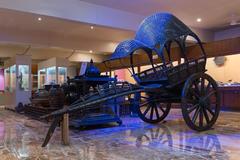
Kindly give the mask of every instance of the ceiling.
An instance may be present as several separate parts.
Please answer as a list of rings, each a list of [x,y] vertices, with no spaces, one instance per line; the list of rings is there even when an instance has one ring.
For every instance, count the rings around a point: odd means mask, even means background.
[[[190,26],[194,27],[194,32],[208,39],[213,39],[213,32],[208,30],[218,30],[225,27],[230,21],[231,14],[240,15],[240,0],[234,0],[229,1],[225,0],[203,0],[199,1],[185,0],[167,0],[163,1],[157,0],[123,0],[119,1],[115,0],[69,0],[70,7],[66,4],[64,0],[58,0],[59,4],[51,0],[51,4],[40,6],[37,4],[43,4],[42,0],[37,0],[28,5],[21,4],[22,8],[18,8],[16,4],[16,0],[1,1],[0,4],[10,2],[16,9],[9,9],[0,5],[0,57],[11,57],[17,54],[21,54],[32,55],[33,60],[42,60],[54,57],[60,57],[65,58],[70,56],[69,61],[89,61],[89,58],[94,58],[99,62],[113,52],[118,43],[124,40],[133,38],[136,31],[128,29],[132,28],[136,29],[135,24],[138,25],[143,18],[155,12],[170,12],[176,15],[185,23]],[[129,28],[121,29],[125,27],[116,27],[123,23],[129,23]],[[202,18],[202,22],[197,24],[196,20],[198,17]],[[34,7],[42,8],[41,13]],[[86,19],[93,20],[86,24]],[[40,16],[43,21],[37,21]],[[24,53],[29,46],[31,49]],[[66,13],[66,11],[72,12],[72,14]],[[55,15],[50,13],[59,13]],[[67,15],[69,18],[63,17]],[[130,23],[135,19],[134,23]],[[84,9],[84,12],[79,12]],[[28,0],[22,0],[26,2]],[[27,6],[27,9],[23,7]]]
[[[97,54],[93,53],[90,54],[88,51],[74,50],[57,47],[52,47],[34,46],[22,44],[16,44],[10,43],[12,44],[6,43],[0,43],[0,63],[2,60],[6,60],[17,55],[31,55],[31,57],[33,61],[33,63],[37,63],[41,61],[49,59],[53,57],[64,58],[62,59],[67,59],[75,64],[75,62],[89,62],[92,58],[94,62],[99,63],[108,58],[108,55]]]
[[[95,25],[93,25],[93,29],[91,29],[91,24],[84,23],[67,20],[48,16],[44,16],[30,13],[16,11],[5,9],[0,9],[0,41],[4,44],[0,46],[1,47],[6,44],[12,43],[23,44],[23,48],[27,48],[31,44],[32,48],[37,47],[45,48],[54,47],[71,50],[76,50],[83,53],[89,52],[91,49],[93,52],[93,54],[110,54],[119,42],[134,37],[134,32],[129,30],[117,29]],[[42,21],[38,21],[38,17],[42,17]],[[9,48],[9,45],[5,46]]]
[[[36,14],[32,14],[24,12],[15,11],[6,9],[0,9],[0,26],[6,28],[11,28],[19,30],[27,30],[37,32],[41,31],[42,32],[47,32],[55,34],[59,34],[63,36],[77,36],[81,37],[85,39],[92,39],[97,40],[108,41],[119,42],[130,37],[134,35],[134,32],[106,27],[107,26],[101,27],[103,26],[94,26],[93,30],[90,28],[91,24],[89,24],[78,22],[68,20],[64,19],[56,18],[48,16],[40,16]],[[38,21],[38,17],[42,17],[42,21]]]
[[[80,0],[85,2],[94,4],[101,5],[129,12],[146,16],[150,15],[155,12],[170,12],[180,18],[183,22],[192,27],[215,30],[221,28],[225,28],[226,24],[229,24],[231,20],[231,15],[233,14],[237,15],[238,21],[240,21],[240,0],[182,0]],[[195,22],[198,17],[202,18],[202,23]]]

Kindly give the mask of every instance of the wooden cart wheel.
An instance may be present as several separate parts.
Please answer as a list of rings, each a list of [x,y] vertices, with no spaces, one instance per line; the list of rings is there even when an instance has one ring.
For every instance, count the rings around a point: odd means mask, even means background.
[[[141,94],[140,99],[140,103],[138,109],[138,115],[144,122],[151,123],[157,123],[162,121],[167,116],[169,112],[171,107],[171,103],[161,103],[156,96],[153,95],[155,94],[144,93],[146,92],[142,93]]]
[[[181,104],[183,117],[185,121],[190,128],[198,131],[202,131],[210,129],[215,123],[218,117],[220,110],[220,98],[217,85],[214,79],[208,75],[204,73],[200,73],[198,74],[194,74],[188,78],[188,79],[185,83],[182,93],[182,97]]]

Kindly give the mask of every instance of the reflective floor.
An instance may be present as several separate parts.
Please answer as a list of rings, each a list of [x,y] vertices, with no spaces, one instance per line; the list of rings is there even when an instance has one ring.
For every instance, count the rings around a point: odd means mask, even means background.
[[[184,159],[188,160],[193,159],[212,159],[227,160],[229,159],[236,160],[240,159],[240,113],[222,112],[218,121],[214,129],[201,133],[197,133],[188,128],[182,118],[180,110],[172,110],[167,118],[165,123],[154,125],[147,124],[143,122],[138,118],[122,118],[123,122],[123,126],[111,127],[103,127],[88,128],[84,130],[71,129],[70,147],[61,145],[60,129],[58,129],[51,140],[49,145],[45,148],[41,148],[41,144],[48,128],[48,124],[33,120],[6,110],[0,110],[0,160],[7,160],[23,159],[32,160],[45,160],[49,159],[54,160],[69,160],[73,159],[86,160],[135,160]]]

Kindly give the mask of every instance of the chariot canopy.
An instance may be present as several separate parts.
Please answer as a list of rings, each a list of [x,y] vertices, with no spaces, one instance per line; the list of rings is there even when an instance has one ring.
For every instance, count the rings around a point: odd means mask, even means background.
[[[113,54],[112,55],[107,61],[119,59],[124,58],[130,55],[137,50],[141,49],[145,51],[147,54],[151,54],[151,49],[146,46],[142,43],[136,40],[128,40],[124,41],[120,43],[119,44],[116,48]]]
[[[183,40],[184,36],[192,35],[196,36],[195,35],[186,25],[173,15],[169,13],[157,13],[155,14],[150,16],[143,20],[138,29],[136,33],[135,39],[145,44],[151,48],[155,48],[156,45],[163,45],[167,42],[173,40]]]
[[[123,57],[124,58],[129,57],[130,59],[130,64],[133,71],[131,72],[129,69],[130,73],[134,73],[135,72],[133,68],[134,67],[133,62],[133,54],[138,50],[142,50],[146,53],[149,60],[152,65],[153,65],[152,52],[153,51],[142,43],[138,41],[133,39],[134,40],[127,40],[120,43],[119,44],[116,48],[114,52],[110,58],[108,60],[104,61],[104,63],[107,68],[114,69],[111,62],[117,60],[120,62],[121,66],[126,67],[127,67],[125,63],[121,61]]]
[[[167,58],[164,55],[164,49],[166,49],[169,60],[170,58],[170,52],[171,44],[175,41],[180,48],[181,52],[181,56],[187,61],[187,57],[185,53],[186,39],[189,36],[193,37],[197,42],[201,50],[204,57],[206,56],[200,40],[194,32],[175,16],[169,13],[157,13],[150,16],[143,20],[139,27],[133,40],[129,40],[121,42],[116,48],[114,52],[111,57],[104,62],[110,62],[108,61],[124,58],[128,56],[132,56],[132,55],[136,50],[143,49],[148,55],[151,60],[153,51],[161,58],[164,65]]]

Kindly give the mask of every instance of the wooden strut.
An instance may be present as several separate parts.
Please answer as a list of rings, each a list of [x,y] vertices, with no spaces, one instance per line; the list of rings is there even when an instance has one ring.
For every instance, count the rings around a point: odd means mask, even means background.
[[[64,145],[69,145],[69,114],[64,114],[63,117],[63,119],[61,123],[61,129],[62,141]]]
[[[54,117],[52,124],[51,124],[44,141],[42,145],[42,147],[45,147],[47,145],[51,138],[57,126],[57,125],[61,123],[61,133],[62,141],[64,145],[68,145],[69,143],[69,114],[65,114],[63,115],[59,115],[61,116]]]
[[[52,123],[48,131],[44,141],[42,145],[42,147],[45,147],[48,143],[52,136],[58,124],[60,123],[62,116],[58,116],[54,118]]]

